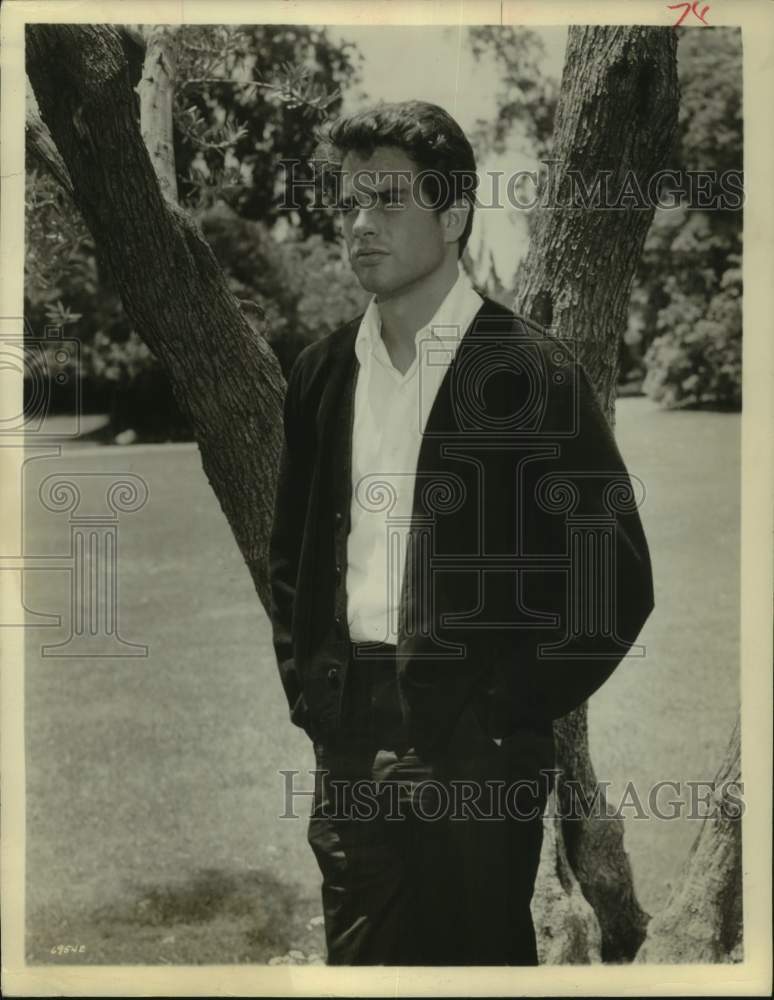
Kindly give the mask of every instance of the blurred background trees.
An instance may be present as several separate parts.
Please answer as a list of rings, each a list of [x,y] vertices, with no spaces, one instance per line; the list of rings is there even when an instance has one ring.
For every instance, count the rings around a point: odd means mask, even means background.
[[[236,297],[256,304],[264,315],[262,327],[286,374],[301,348],[356,315],[364,298],[335,238],[333,213],[308,207],[314,191],[296,195],[297,210],[281,209],[287,176],[282,160],[297,161],[296,177],[312,176],[310,165],[316,144],[314,128],[320,117],[305,112],[319,107],[321,114],[336,114],[341,107],[342,89],[358,82],[358,58],[353,46],[330,39],[325,30],[307,26],[207,26],[181,26],[175,40],[179,84],[174,95],[174,155],[180,203],[203,229]],[[82,380],[85,411],[110,413],[110,423],[101,436],[106,440],[131,429],[130,441],[190,438],[189,427],[175,404],[166,375],[127,319],[106,267],[98,260],[93,241],[70,197],[36,159],[28,143],[25,278],[25,314],[31,329],[40,335],[46,326],[68,326],[81,343],[78,377]],[[144,56],[141,36],[128,27],[123,36],[135,87],[140,81]],[[303,103],[292,100],[301,77]]]
[[[176,37],[177,81],[174,99],[174,148],[179,200],[201,227],[238,298],[256,304],[261,325],[286,374],[300,348],[358,313],[366,301],[342,254],[332,213],[308,206],[314,192],[297,198],[295,211],[280,208],[286,180],[282,161],[296,161],[296,177],[311,179],[317,121],[341,110],[343,97],[359,84],[361,58],[356,46],[311,25],[191,26],[181,27]],[[627,329],[620,346],[620,392],[643,391],[666,407],[740,408],[742,347],[741,302],[742,211],[691,208],[684,203],[657,211],[637,270]],[[29,152],[27,170],[25,314],[30,328],[40,334],[48,325],[65,326],[81,341],[80,371],[85,409],[111,414],[104,440],[131,428],[132,439],[161,440],[188,437],[190,433],[173,400],[165,375],[126,317],[121,302],[70,197]],[[742,171],[742,56],[740,31],[730,28],[679,29],[678,68],[682,95],[678,139],[670,162],[673,170]],[[501,78],[491,117],[479,121],[471,137],[479,157],[513,148],[514,137],[539,160],[548,157],[560,81],[544,73],[544,47],[539,33],[526,29],[482,26],[469,28],[469,42],[475,57],[495,59]],[[143,61],[142,38],[127,25],[123,36],[135,86],[140,82]],[[514,298],[513,276],[499,275],[491,265],[485,291],[508,303]],[[292,100],[301,74],[302,102]]]
[[[683,208],[657,210],[640,262],[625,344],[633,367],[645,375],[643,389],[652,397],[667,407],[692,406],[739,409],[742,401],[742,211],[720,209],[704,210]],[[682,93],[678,145],[675,151],[675,169],[717,172],[717,182],[707,189],[713,196],[721,192],[721,176],[743,170],[742,85],[742,41],[739,29],[711,28],[707,33],[681,29],[678,50],[678,66]]]
[[[633,287],[628,328],[620,345],[620,391],[643,391],[666,407],[699,406],[734,410],[741,407],[742,363],[741,274],[742,252],[742,212],[737,209],[703,209],[689,206],[675,194],[674,208],[658,208],[646,241]],[[681,94],[678,131],[669,169],[716,174],[701,192],[708,199],[724,194],[723,176],[743,170],[742,85],[742,43],[739,29],[714,27],[704,30],[678,29],[678,71]],[[496,96],[496,111],[491,121],[479,123],[478,150],[503,151],[514,137],[539,160],[549,157],[558,90],[557,81],[544,79],[544,43],[534,30],[485,26],[469,29],[475,54],[493,54],[502,68],[502,87]]]

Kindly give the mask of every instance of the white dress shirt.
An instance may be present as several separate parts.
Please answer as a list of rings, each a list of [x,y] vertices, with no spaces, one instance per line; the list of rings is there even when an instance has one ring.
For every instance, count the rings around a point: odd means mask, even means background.
[[[355,392],[352,449],[352,484],[351,523],[347,546],[347,614],[351,640],[361,642],[379,641],[397,643],[399,607],[418,456],[426,421],[442,381],[464,335],[484,301],[460,267],[458,279],[428,324],[415,334],[416,357],[404,375],[393,366],[381,336],[381,321],[376,297],[372,299],[361,322],[354,347],[359,364]]]

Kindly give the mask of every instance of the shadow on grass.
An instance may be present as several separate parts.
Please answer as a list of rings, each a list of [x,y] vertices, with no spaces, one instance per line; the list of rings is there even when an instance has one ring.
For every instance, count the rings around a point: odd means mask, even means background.
[[[169,926],[180,923],[201,923],[225,915],[240,917],[252,914],[263,917],[268,914],[274,927],[283,926],[290,922],[297,893],[268,872],[253,870],[241,875],[216,869],[205,869],[195,872],[189,881],[170,883],[159,886],[141,886],[135,893],[135,899],[125,905],[101,907],[95,914],[97,920],[151,926]]]
[[[144,884],[128,887],[123,899],[102,906],[79,917],[69,914],[66,939],[86,943],[84,954],[70,955],[66,961],[81,964],[103,964],[158,963],[173,964],[247,962],[264,963],[295,948],[319,953],[322,947],[321,929],[309,927],[309,920],[320,907],[300,885],[281,880],[272,873],[258,868],[240,872],[217,869],[200,869],[185,879],[157,884]],[[32,921],[36,928],[29,935],[28,959],[29,963],[62,962],[48,952],[44,942],[62,937],[53,927],[59,922],[49,913],[49,919]]]

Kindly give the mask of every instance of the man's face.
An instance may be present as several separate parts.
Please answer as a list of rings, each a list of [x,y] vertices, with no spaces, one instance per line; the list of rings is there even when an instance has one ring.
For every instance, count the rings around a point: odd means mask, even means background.
[[[442,265],[450,244],[445,240],[441,214],[432,208],[418,193],[414,179],[420,172],[418,165],[401,149],[390,146],[376,147],[371,157],[365,158],[353,152],[346,155],[342,163],[341,196],[343,228],[353,269],[363,288],[378,295],[381,302],[394,297],[422,280]],[[456,243],[451,249],[456,254]]]

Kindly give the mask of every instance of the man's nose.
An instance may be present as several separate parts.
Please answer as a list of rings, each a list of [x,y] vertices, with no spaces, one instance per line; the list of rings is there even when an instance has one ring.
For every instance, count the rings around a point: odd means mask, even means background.
[[[376,230],[374,221],[373,212],[364,207],[360,207],[356,214],[352,229],[354,235],[362,236],[366,234],[374,234]]]

